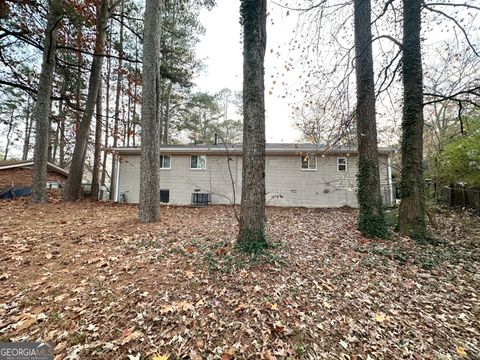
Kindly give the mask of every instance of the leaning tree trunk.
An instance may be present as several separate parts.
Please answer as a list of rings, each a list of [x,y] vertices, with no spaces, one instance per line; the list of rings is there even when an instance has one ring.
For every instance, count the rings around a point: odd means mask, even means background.
[[[422,66],[420,30],[421,32],[421,14],[422,0],[403,0],[404,15],[403,26],[403,53],[402,57],[403,71],[403,85],[404,89],[403,104],[402,135],[401,147],[402,163],[400,196],[401,200],[399,211],[399,231],[402,235],[406,235],[419,240],[424,239],[426,235],[425,206],[423,170],[423,128],[424,124],[423,111],[423,89]]]
[[[158,221],[160,217],[160,199],[159,195],[160,181],[160,141],[159,96],[160,47],[161,25],[161,0],[146,0],[144,28],[144,39],[142,89],[141,124],[142,124],[141,143],[142,148],[141,155],[140,187],[139,210],[139,217],[140,221],[145,223]]]
[[[80,195],[84,164],[90,126],[96,103],[98,94],[98,90],[101,82],[101,72],[103,59],[103,55],[109,14],[108,0],[102,0],[100,5],[97,29],[97,34],[95,48],[95,54],[92,63],[86,104],[82,119],[80,123],[79,130],[76,135],[76,140],[70,168],[68,180],[64,195],[64,200],[71,201],[78,199]]]
[[[46,179],[49,137],[50,123],[49,118],[51,103],[51,98],[53,83],[53,78],[55,67],[55,54],[57,45],[58,29],[58,24],[61,19],[62,8],[62,4],[60,0],[51,0],[50,4],[47,24],[45,32],[43,58],[38,89],[38,93],[32,120],[35,122],[35,132],[34,163],[32,194],[32,201],[37,203],[47,202]]]
[[[264,91],[264,60],[266,44],[266,0],[241,0],[241,18],[243,25],[244,40],[243,85],[243,114],[244,118],[243,137],[242,193],[240,216],[240,228],[237,240],[239,247],[247,251],[256,251],[267,247],[265,228],[266,217],[265,212],[265,114]]]
[[[363,235],[371,238],[376,237],[384,238],[387,234],[387,229],[384,217],[380,187],[380,181],[376,123],[375,94],[374,74],[372,48],[371,19],[371,0],[354,0],[355,50],[356,55],[355,60],[357,99],[356,115],[357,125],[358,152],[359,156],[358,165],[358,175],[357,179],[358,187],[357,198],[358,196],[359,210],[358,227]]]
[[[100,187],[100,166],[101,158],[102,124],[102,93],[101,84],[100,84],[98,93],[97,97],[96,120],[95,132],[94,155],[93,173],[91,191],[91,201],[97,201],[99,197]]]

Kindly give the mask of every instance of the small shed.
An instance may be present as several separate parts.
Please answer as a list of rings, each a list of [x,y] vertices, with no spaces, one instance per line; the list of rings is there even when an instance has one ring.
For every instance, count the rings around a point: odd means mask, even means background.
[[[0,161],[0,191],[13,188],[26,187],[31,187],[33,182],[33,161],[28,161],[8,160],[6,161]],[[47,176],[46,187],[54,189],[55,188],[61,188],[68,178],[68,171],[52,163],[48,162],[47,165]]]

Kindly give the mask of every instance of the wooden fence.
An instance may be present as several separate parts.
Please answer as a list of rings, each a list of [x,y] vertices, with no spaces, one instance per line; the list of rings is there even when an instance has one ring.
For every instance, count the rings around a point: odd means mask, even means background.
[[[440,195],[442,201],[451,207],[466,207],[478,210],[480,210],[480,190],[465,189],[461,188],[457,188],[443,187]]]

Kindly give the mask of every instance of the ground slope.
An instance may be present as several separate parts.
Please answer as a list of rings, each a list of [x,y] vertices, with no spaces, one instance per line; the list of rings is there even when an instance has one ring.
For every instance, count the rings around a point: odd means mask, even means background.
[[[435,216],[440,246],[419,246],[409,240],[395,237],[389,241],[374,241],[363,238],[356,229],[356,211],[268,208],[269,237],[274,247],[268,255],[252,258],[239,255],[233,249],[237,224],[231,208],[216,206],[206,208],[164,207],[160,224],[146,225],[137,222],[137,207],[129,205],[55,202],[45,205],[30,205],[27,200],[0,202],[0,341],[34,340],[54,342],[58,359],[151,359],[157,354],[174,358],[211,359],[275,358],[348,359],[480,359],[479,247],[480,229],[479,218],[472,214],[441,210]]]

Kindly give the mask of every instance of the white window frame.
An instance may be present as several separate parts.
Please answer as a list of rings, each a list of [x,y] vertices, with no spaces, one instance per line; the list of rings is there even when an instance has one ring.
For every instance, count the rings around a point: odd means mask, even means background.
[[[202,171],[207,169],[207,156],[205,155],[191,155],[190,158],[190,170],[198,170]],[[193,156],[199,157],[203,157],[205,159],[204,164],[205,164],[204,167],[198,168],[200,167],[194,168],[192,168],[192,157],[195,157]],[[197,160],[197,165],[198,163],[198,158]]]
[[[57,180],[47,180],[46,183],[46,189],[56,190],[61,188],[60,182]]]
[[[300,166],[302,171],[317,171],[318,165],[318,159],[317,154],[313,153],[308,153],[300,156]],[[309,158],[307,161],[307,168],[303,168],[303,158],[308,156],[309,157],[313,156],[315,160],[315,167],[310,167],[311,164],[310,163],[311,159]]]
[[[171,165],[172,159],[170,155],[160,155],[160,170],[171,170]],[[171,160],[169,162],[170,166],[168,167],[163,167],[162,158],[165,159],[165,157],[167,157]]]
[[[348,170],[348,158],[346,157],[337,157],[337,171],[340,172],[347,172]],[[345,166],[345,168],[344,170],[340,170],[340,165]],[[340,160],[344,160],[345,162],[344,164],[340,164]]]

